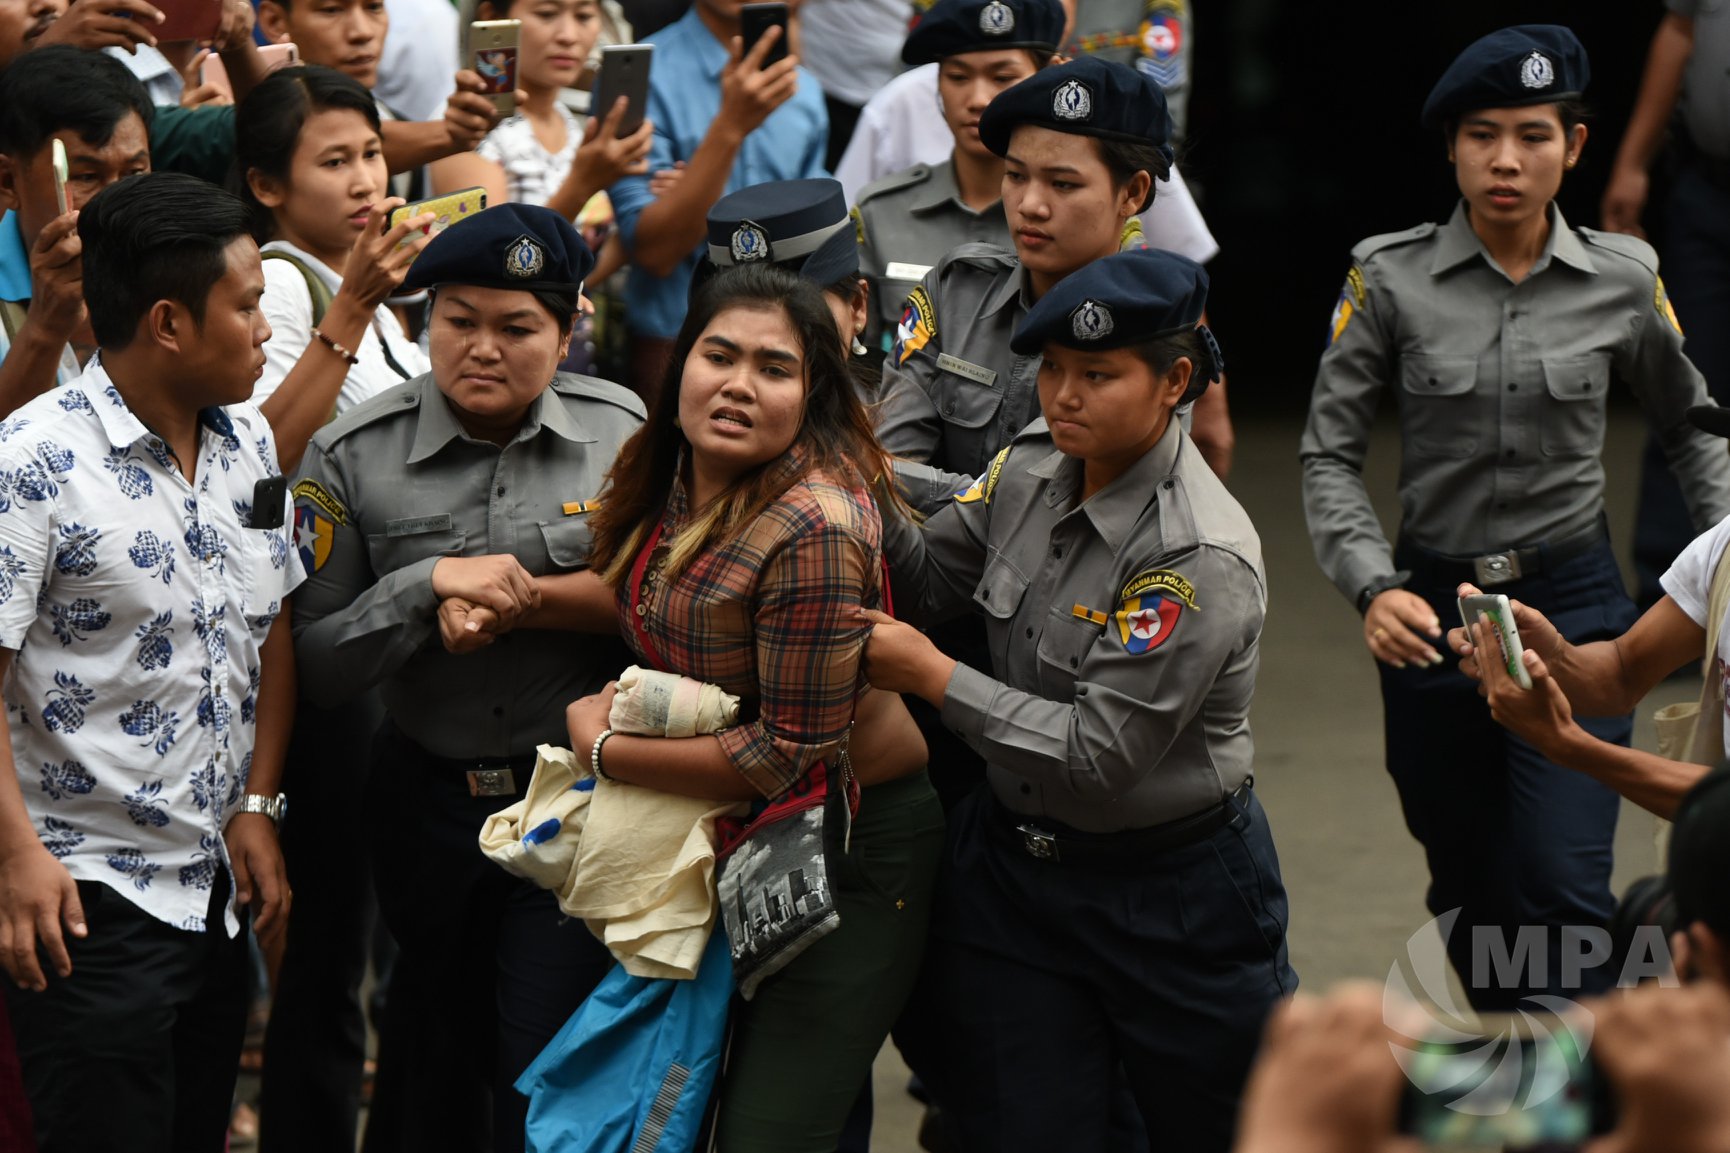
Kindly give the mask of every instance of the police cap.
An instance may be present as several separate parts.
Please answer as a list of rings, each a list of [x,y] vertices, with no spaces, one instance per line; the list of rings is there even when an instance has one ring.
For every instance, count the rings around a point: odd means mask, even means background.
[[[1163,92],[1153,80],[1130,67],[1085,56],[1061,65],[1047,67],[997,95],[986,108],[977,127],[981,141],[993,153],[1006,156],[1013,129],[1025,123],[1064,132],[1153,145],[1170,164],[1174,154],[1169,143],[1173,126]]]
[[[1578,98],[1588,85],[1590,70],[1585,50],[1571,29],[1558,25],[1521,25],[1498,30],[1472,43],[1454,60],[1431,91],[1422,109],[1421,122],[1425,129],[1436,129],[1468,112],[1485,108],[1516,107]]]
[[[1046,54],[1055,53],[1063,31],[1066,15],[1058,0],[939,0],[913,27],[902,48],[902,60],[909,65],[922,65],[965,53],[1023,48]]]
[[[826,287],[858,274],[859,264],[857,239],[849,217],[847,199],[840,183],[827,177],[759,183],[739,190],[718,200],[708,213],[707,265],[695,279],[702,280],[713,269],[760,262],[774,263]]]
[[[412,264],[402,286],[407,292],[449,284],[459,284],[530,291],[579,289],[596,260],[578,231],[560,214],[545,207],[505,202],[453,223],[433,238]]]

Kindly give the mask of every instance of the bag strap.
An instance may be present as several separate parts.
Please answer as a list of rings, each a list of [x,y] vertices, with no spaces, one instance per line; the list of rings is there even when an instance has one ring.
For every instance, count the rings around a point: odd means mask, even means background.
[[[325,283],[305,261],[287,252],[272,250],[261,253],[261,260],[278,260],[287,262],[299,271],[308,289],[312,308],[312,325],[316,327],[321,324],[333,300],[333,295]]]

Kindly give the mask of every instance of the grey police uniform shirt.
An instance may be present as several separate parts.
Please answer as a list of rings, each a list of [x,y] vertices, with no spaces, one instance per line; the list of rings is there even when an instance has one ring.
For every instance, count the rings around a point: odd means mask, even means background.
[[[1253,746],[1248,722],[1267,598],[1260,544],[1252,523],[1174,420],[1161,440],[1117,479],[1081,504],[1082,462],[1055,450],[1041,420],[1004,451],[972,487],[919,527],[894,514],[885,516],[885,539],[899,610],[913,619],[936,621],[974,609],[983,614],[995,677],[959,665],[948,683],[941,719],[986,759],[991,789],[1010,811],[1098,833],[1146,827],[1210,809],[1250,778]]]
[[[867,327],[866,344],[886,349],[894,335],[908,297],[943,254],[962,244],[982,243],[1000,246],[1008,240],[1008,227],[1000,199],[979,212],[963,203],[950,161],[935,165],[918,165],[875,181],[860,191],[854,211],[860,250],[860,271],[870,284],[872,307]]]
[[[1142,72],[1161,87],[1177,135],[1181,137],[1185,130],[1191,66],[1193,21],[1190,0],[1081,0],[1076,5],[1068,47],[1075,55],[1091,41],[1111,40],[1086,53]]]
[[[1666,7],[1672,12],[1690,19],[1693,23],[1692,47],[1683,72],[1680,104],[1690,139],[1700,152],[1718,161],[1730,161],[1730,0],[1667,0]]]
[[[644,421],[643,403],[629,390],[604,381],[562,373],[531,407],[519,434],[503,448],[467,436],[428,373],[352,408],[313,437],[294,490],[298,535],[310,575],[295,600],[293,621],[301,690],[317,704],[335,704],[377,684],[390,717],[406,736],[438,757],[487,758],[531,752],[540,743],[566,744],[565,707],[617,676],[630,661],[619,642],[548,630],[513,630],[477,652],[459,656],[446,652],[439,635],[431,573],[439,558],[511,554],[535,577],[586,568],[590,545],[589,513],[620,445]]]
[[[1403,537],[1432,552],[1463,558],[1568,538],[1593,529],[1603,511],[1605,405],[1613,375],[1630,385],[1676,473],[1695,523],[1702,530],[1730,513],[1730,463],[1721,440],[1694,429],[1685,418],[1687,407],[1708,402],[1704,381],[1687,357],[1649,245],[1633,237],[1570,228],[1552,204],[1550,238],[1528,276],[1516,286],[1493,261],[1472,230],[1463,201],[1448,222],[1372,238],[1359,244],[1332,321],[1330,344],[1321,358],[1301,448],[1305,510],[1318,564],[1354,603],[1367,584],[1395,572],[1391,549],[1373,510],[1361,473],[1377,405],[1385,391],[1393,394],[1401,431],[1399,487]]]

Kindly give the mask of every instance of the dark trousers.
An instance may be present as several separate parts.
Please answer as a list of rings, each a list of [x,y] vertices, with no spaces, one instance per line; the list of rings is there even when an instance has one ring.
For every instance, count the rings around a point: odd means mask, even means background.
[[[936,995],[948,1017],[941,1060],[930,1062],[932,1085],[968,1153],[1087,1153],[1116,1148],[1110,1109],[1119,1067],[1124,1071],[1153,1148],[1198,1153],[1225,1153],[1231,1143],[1238,1100],[1268,1011],[1297,985],[1286,952],[1287,903],[1273,842],[1259,802],[1249,793],[1228,824],[1200,842],[1106,867],[1034,860],[986,826],[1006,816],[983,787],[953,812],[928,958]]]
[[[1684,351],[1704,376],[1714,400],[1730,407],[1730,326],[1723,322],[1730,313],[1730,189],[1711,182],[1696,164],[1681,169],[1665,207],[1667,236],[1662,263],[1663,279],[1686,336]],[[1664,595],[1658,580],[1697,533],[1678,484],[1655,437],[1648,436],[1642,460],[1641,485],[1633,543],[1639,607],[1648,607]]]
[[[282,830],[282,847],[295,904],[279,969],[265,1043],[266,1076],[261,1084],[261,1153],[296,1153],[303,1150],[352,1151],[357,1132],[366,1044],[366,1022],[360,999],[376,918],[369,854],[353,849],[354,802],[362,796],[372,761],[372,740],[384,715],[374,694],[333,710],[300,703],[287,759],[283,788],[295,801]]]
[[[89,930],[87,938],[65,938],[74,971],[67,979],[50,975],[47,991],[33,994],[3,981],[40,1153],[221,1153],[226,1149],[228,1120],[248,1009],[246,932],[229,939],[223,927],[223,911],[230,889],[226,871],[218,871],[206,932],[188,932],[155,919],[115,890],[96,882],[77,882]]]
[[[1481,1011],[1512,1010],[1523,997],[1545,993],[1570,997],[1602,991],[1614,983],[1614,974],[1591,968],[1573,982],[1568,957],[1580,953],[1565,928],[1603,926],[1615,904],[1609,886],[1619,799],[1612,790],[1584,774],[1555,765],[1496,723],[1471,682],[1450,658],[1441,667],[1398,670],[1380,664],[1388,768],[1398,788],[1408,828],[1425,849],[1432,878],[1426,901],[1433,915],[1455,917],[1443,926],[1449,955],[1474,1007]],[[1636,618],[1608,543],[1534,576],[1493,589],[1542,610],[1571,643],[1618,637]],[[1402,545],[1395,562],[1418,573],[1409,587],[1429,601],[1446,628],[1460,619],[1451,572],[1424,579],[1431,563],[1420,551]],[[1631,739],[1631,715],[1578,720],[1599,739],[1626,746]],[[1513,963],[1527,944],[1529,966]]]
[[[523,1148],[527,1099],[514,1090],[513,1083],[612,966],[612,958],[581,922],[563,918],[552,894],[505,872],[481,854],[476,840],[486,817],[518,800],[530,768],[517,769],[518,796],[471,797],[464,774],[431,757],[387,722],[379,734],[362,827],[369,830],[379,910],[399,946],[379,1044],[378,1068],[364,1146],[368,1153],[421,1153],[426,1150],[515,1152]]]

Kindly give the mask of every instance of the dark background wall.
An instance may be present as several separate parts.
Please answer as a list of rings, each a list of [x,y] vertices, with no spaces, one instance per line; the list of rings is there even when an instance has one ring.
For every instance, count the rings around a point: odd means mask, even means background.
[[[1356,0],[1319,4],[1272,0],[1192,0],[1196,14],[1195,82],[1183,166],[1203,197],[1203,209],[1223,249],[1214,263],[1210,313],[1230,366],[1234,410],[1251,405],[1295,411],[1305,406],[1352,244],[1363,237],[1446,218],[1458,196],[1441,137],[1419,129],[1416,118],[1429,89],[1458,51],[1479,36],[1510,23],[1566,23],[1582,38],[1592,63],[1590,134],[1582,163],[1567,179],[1558,201],[1570,224],[1597,227],[1600,196],[1636,92],[1649,40],[1663,10],[1656,0],[1628,3],[1467,0],[1445,4]]]

